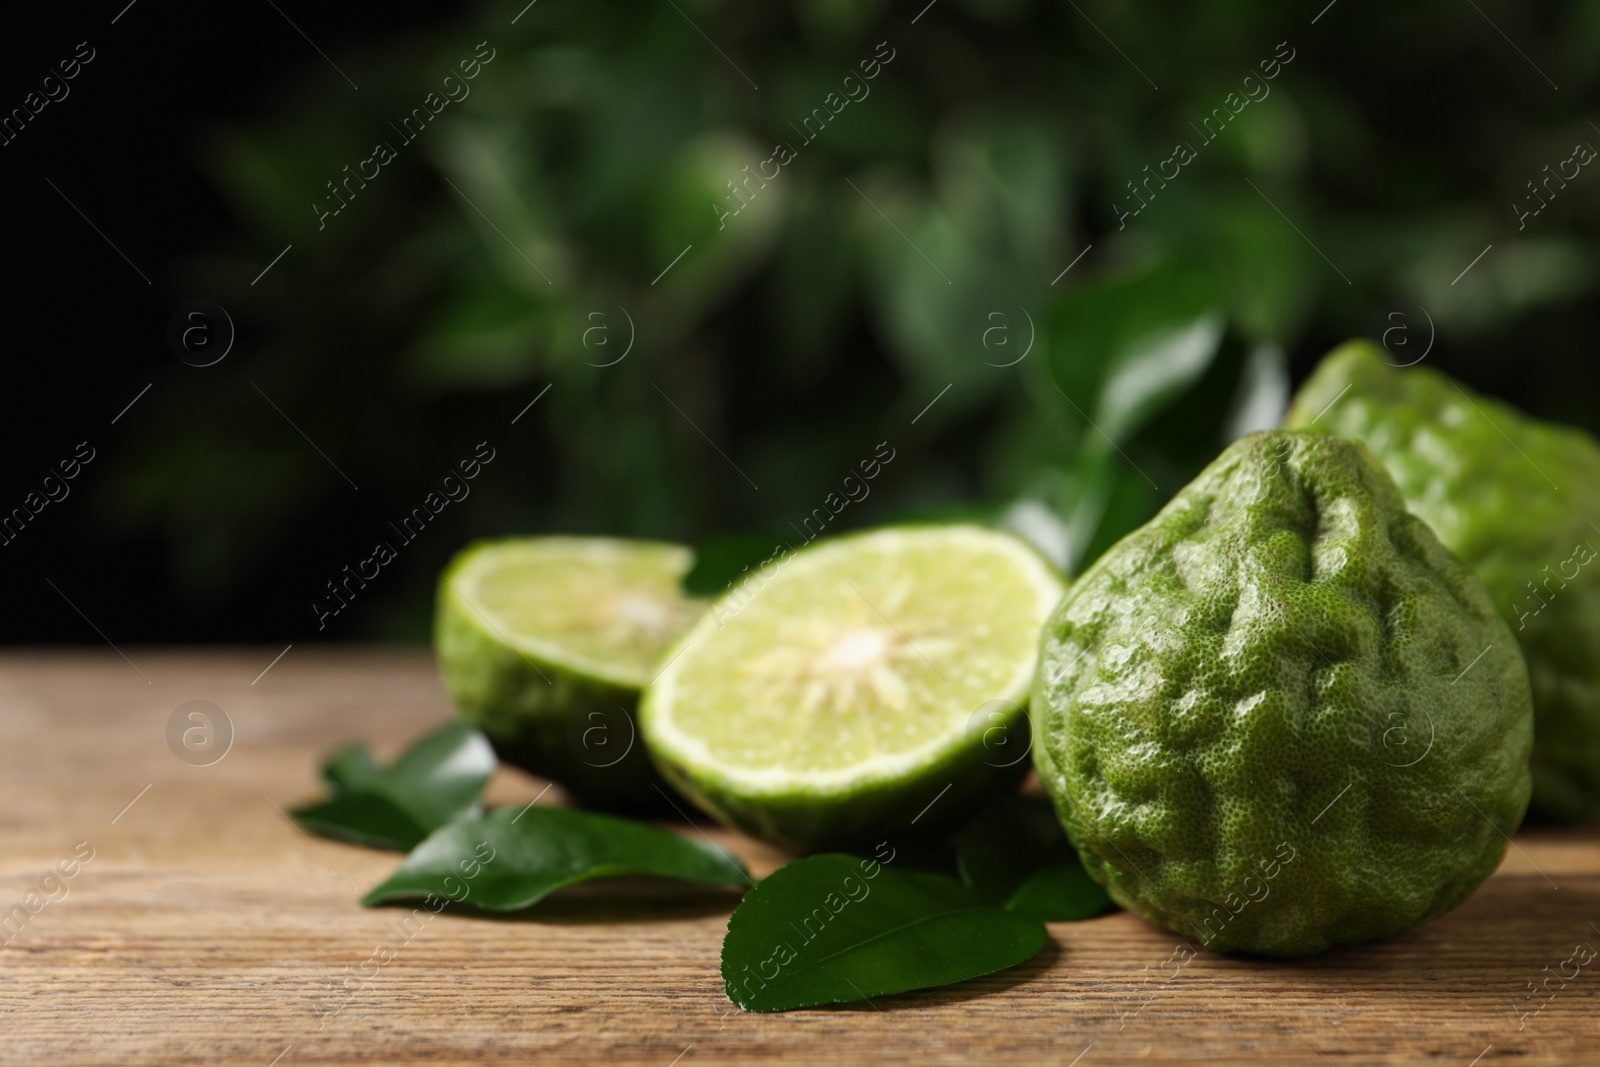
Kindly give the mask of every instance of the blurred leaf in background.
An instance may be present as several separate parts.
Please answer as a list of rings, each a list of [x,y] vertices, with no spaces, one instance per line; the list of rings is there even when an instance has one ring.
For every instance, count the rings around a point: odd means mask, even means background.
[[[1396,300],[1426,307],[1440,340],[1485,388],[1518,377],[1503,349],[1531,321],[1572,347],[1594,324],[1592,246],[1600,199],[1578,183],[1526,233],[1506,206],[1543,164],[1587,137],[1600,64],[1600,17],[1576,2],[1492,13],[1563,85],[1559,95],[1472,10],[1432,1],[1393,10],[1286,8],[1256,0],[1165,9],[1020,0],[950,0],[936,7],[837,0],[758,5],[686,0],[679,4],[491,4],[350,58],[363,89],[332,100],[308,84],[289,89],[270,118],[218,133],[207,159],[237,213],[243,237],[194,263],[194,279],[245,322],[255,345],[209,380],[151,398],[168,416],[119,454],[102,507],[131,536],[161,536],[192,595],[216,597],[269,571],[288,598],[312,598],[483,440],[505,455],[431,526],[335,636],[423,636],[437,567],[469,536],[559,530],[700,541],[733,532],[786,534],[884,441],[897,457],[828,533],[912,514],[981,513],[1025,532],[1074,570],[1149,515],[1236,435],[1277,422],[1297,368]],[[398,125],[449,77],[470,89],[409,138]],[[1518,397],[1555,418],[1596,420],[1562,388]],[[378,141],[394,150],[375,178],[344,184]],[[263,260],[290,242],[294,249],[260,285],[247,284]],[[325,452],[326,464],[284,423],[287,417]],[[1460,279],[1456,275],[1488,244],[1495,251]],[[312,206],[345,201],[328,219]]]

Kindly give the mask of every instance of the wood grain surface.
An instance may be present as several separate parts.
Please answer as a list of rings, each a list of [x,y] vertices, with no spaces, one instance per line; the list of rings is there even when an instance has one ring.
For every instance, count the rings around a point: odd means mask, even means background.
[[[415,652],[293,649],[262,675],[280,649],[181,652],[126,647],[122,650],[0,653],[0,914],[28,899],[46,902],[0,952],[0,1063],[26,1065],[485,1063],[648,1065],[749,1064],[1123,1063],[1564,1064],[1600,1062],[1600,957],[1582,969],[1569,962],[1577,945],[1600,945],[1600,849],[1595,828],[1523,830],[1499,871],[1456,913],[1400,938],[1294,963],[1223,959],[1124,913],[1051,926],[1052,944],[1037,959],[1001,975],[848,1008],[764,1015],[741,1012],[724,997],[718,972],[721,937],[735,896],[714,891],[579,887],[511,920],[442,913],[409,935],[395,932],[405,910],[359,908],[356,898],[397,866],[398,856],[305,837],[280,812],[317,794],[319,757],[340,742],[367,737],[384,758],[451,713],[429,656]],[[189,766],[168,749],[167,722],[179,704],[200,698],[222,707],[234,729],[231,749],[211,766]],[[699,829],[742,854],[759,877],[783,862],[783,855],[696,818]],[[503,769],[490,788],[491,805],[531,801],[546,783]],[[68,880],[44,877],[75,850],[94,856]],[[388,965],[361,967],[379,943],[396,946]],[[558,787],[540,803],[563,803]]]

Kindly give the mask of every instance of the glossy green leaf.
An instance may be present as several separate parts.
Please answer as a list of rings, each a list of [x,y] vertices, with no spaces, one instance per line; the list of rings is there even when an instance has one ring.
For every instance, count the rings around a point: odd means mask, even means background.
[[[694,563],[682,580],[684,592],[694,596],[711,596],[720,594],[732,583],[742,578],[768,560],[787,554],[789,550],[780,539],[768,536],[735,533],[712,538],[696,545]]]
[[[453,820],[479,813],[481,793],[498,764],[491,747],[479,730],[462,723],[451,723],[420,739],[387,768],[376,765],[366,744],[354,744],[331,755],[322,771],[330,793],[327,800],[294,809],[292,815],[303,828],[319,834],[369,846],[404,851],[414,847],[437,828]]]
[[[984,902],[958,881],[938,875],[897,871],[877,861],[838,854],[823,854],[792,862],[768,877],[748,893],[730,918],[722,954],[722,972],[728,997],[748,1011],[779,1011],[856,1000],[958,982],[1011,967],[1034,957],[1048,938],[1041,922]]]
[[[308,832],[374,848],[404,852],[427,835],[411,813],[385,795],[371,792],[354,792],[334,796],[328,800],[294,809],[291,813],[295,821]]]
[[[1103,913],[1111,907],[1111,899],[1105,888],[1094,881],[1077,858],[1073,857],[1041,868],[1033,872],[1004,904],[1008,910],[1043,921],[1074,921],[1091,918]]]
[[[1180,395],[1206,371],[1222,342],[1223,326],[1215,284],[1206,272],[1180,265],[1166,265],[1132,276],[1100,282],[1071,293],[1059,301],[1049,317],[1049,370],[1055,386],[1081,417],[1091,417],[1096,429],[1084,438],[1086,446],[1106,448],[1126,440],[1163,407]]]
[[[564,886],[595,879],[632,875],[652,875],[708,885],[743,887],[750,883],[747,871],[738,859],[717,846],[630,820],[573,809],[533,806],[505,809],[442,826],[415,848],[396,872],[362,899],[368,907],[391,900],[435,896],[493,911],[509,911],[528,907]]]
[[[1216,353],[1223,337],[1223,319],[1218,313],[1206,313],[1163,329],[1150,331],[1129,342],[1117,358],[1102,388],[1096,422],[1102,432],[1115,440],[1123,440],[1166,404],[1178,396],[1202,375]]]
[[[1089,918],[1104,912],[1111,904],[1107,891],[1087,875],[1046,798],[1016,794],[1000,798],[968,823],[957,837],[958,866],[963,882],[983,900],[1041,921],[1068,921]]]
[[[1033,872],[1070,854],[1071,848],[1047,798],[1012,794],[999,798],[973,817],[956,836],[958,867],[963,882],[986,901],[1004,905]]]
[[[1073,532],[1057,511],[1038,499],[1024,497],[1016,500],[1000,515],[998,525],[1029,542],[1059,569],[1066,572],[1074,559],[1073,547],[1074,543]]]

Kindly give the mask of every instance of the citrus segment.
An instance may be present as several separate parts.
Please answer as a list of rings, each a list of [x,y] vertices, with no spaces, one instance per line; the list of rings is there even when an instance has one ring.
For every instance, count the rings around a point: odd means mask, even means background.
[[[887,529],[823,542],[765,567],[716,603],[667,655],[668,665],[648,690],[641,711],[644,734],[665,774],[716,816],[768,839],[803,848],[846,843],[918,814],[948,784],[935,824],[1024,770],[1026,745],[1022,707],[1033,677],[1039,628],[1062,592],[1060,578],[1033,550],[1008,534],[970,525]]]

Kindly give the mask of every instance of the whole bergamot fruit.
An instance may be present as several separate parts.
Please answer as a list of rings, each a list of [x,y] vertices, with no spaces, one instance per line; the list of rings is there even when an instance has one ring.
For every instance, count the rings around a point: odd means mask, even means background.
[[[1146,525],[1111,548],[1073,584],[1044,630],[1033,712],[1036,767],[1089,871],[1124,908],[1218,950],[1293,956],[1396,933],[1441,915],[1461,903],[1497,865],[1528,804],[1532,720],[1528,682],[1522,656],[1477,577],[1405,508],[1395,484],[1354,443],[1307,433],[1270,431],[1237,441]]]
[[[1600,535],[1600,443],[1580,430],[1537,421],[1502,403],[1475,394],[1446,375],[1424,368],[1401,370],[1389,364],[1374,344],[1353,341],[1329,354],[1300,392],[1286,423],[1361,441],[1394,477],[1410,509],[1429,523],[1442,542],[1476,570],[1521,646],[1528,665],[1535,710],[1532,813],[1541,817],[1576,822],[1600,810],[1600,566],[1594,566]]]

